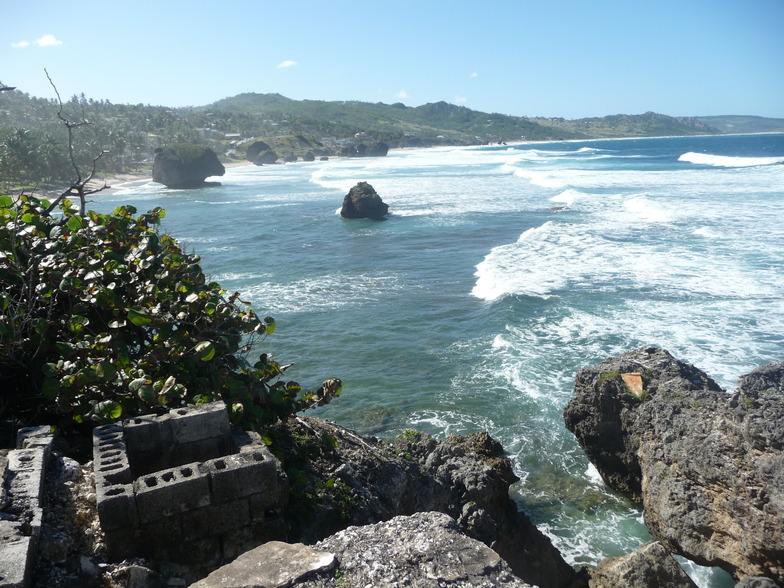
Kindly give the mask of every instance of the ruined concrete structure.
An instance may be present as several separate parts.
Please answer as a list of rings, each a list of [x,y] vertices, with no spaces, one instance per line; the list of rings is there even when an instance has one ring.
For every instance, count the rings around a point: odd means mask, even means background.
[[[94,430],[94,469],[98,512],[110,557],[117,560],[133,556],[149,556],[187,566],[192,572],[209,570],[268,540],[286,540],[286,528],[281,515],[288,496],[287,482],[278,462],[257,435],[231,428],[223,401],[200,406],[176,409],[164,415],[130,418],[119,424],[105,425]]]
[[[21,588],[30,582],[41,531],[43,512],[41,501],[47,464],[49,460],[53,438],[48,427],[20,429],[17,439],[17,448],[8,453],[7,459],[0,457],[0,585],[4,588]]]

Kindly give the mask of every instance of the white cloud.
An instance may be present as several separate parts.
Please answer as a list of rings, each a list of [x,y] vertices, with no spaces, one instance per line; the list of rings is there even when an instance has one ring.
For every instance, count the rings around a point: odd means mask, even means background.
[[[467,102],[467,98],[462,96],[458,96],[455,96],[455,100],[454,100],[456,104],[463,104]]]
[[[21,41],[19,42],[10,44],[12,48],[23,48],[28,46],[31,44],[27,41]]]
[[[472,72],[469,76],[469,77],[474,78],[478,77],[479,74],[476,72]]]
[[[396,93],[395,97],[399,99],[405,99],[410,98],[410,95],[403,89],[402,89]]]
[[[47,46],[52,46],[61,45],[62,41],[57,40],[54,35],[47,34],[34,41],[35,44],[42,47]]]
[[[277,65],[277,68],[285,68],[292,67],[297,65],[297,62],[292,60],[286,60]]]

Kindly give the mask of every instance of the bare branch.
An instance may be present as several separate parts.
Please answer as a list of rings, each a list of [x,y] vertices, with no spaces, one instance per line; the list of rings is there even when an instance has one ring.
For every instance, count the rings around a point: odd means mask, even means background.
[[[62,121],[68,132],[68,151],[71,164],[76,174],[76,181],[51,204],[46,210],[47,215],[52,212],[61,201],[69,196],[78,196],[80,203],[80,215],[84,216],[86,208],[85,196],[99,192],[109,187],[105,182],[102,187],[95,189],[88,188],[88,184],[95,175],[97,162],[110,151],[104,150],[92,160],[92,166],[90,171],[84,179],[82,173],[76,161],[74,153],[73,129],[90,124],[86,119],[74,123],[63,115],[63,103],[59,91],[45,68],[44,70],[47,77],[56,94],[59,106],[57,113],[58,118]]]

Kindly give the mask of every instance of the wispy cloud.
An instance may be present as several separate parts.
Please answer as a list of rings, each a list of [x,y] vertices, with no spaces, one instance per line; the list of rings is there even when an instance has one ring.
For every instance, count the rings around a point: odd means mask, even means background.
[[[50,34],[46,34],[32,42],[26,41],[22,41],[10,44],[12,48],[24,48],[29,46],[32,44],[38,45],[40,47],[48,47],[62,45],[62,41],[58,40],[54,35]]]
[[[292,67],[297,65],[297,62],[293,60],[286,60],[277,65],[277,68],[287,68]]]
[[[457,104],[463,104],[467,102],[467,98],[466,97],[457,95],[458,96],[455,96],[454,102]]]
[[[472,72],[469,76],[470,78],[474,78],[478,77],[479,74],[476,72]]]
[[[402,89],[396,93],[395,97],[399,99],[405,99],[410,98],[410,95],[403,89]]]

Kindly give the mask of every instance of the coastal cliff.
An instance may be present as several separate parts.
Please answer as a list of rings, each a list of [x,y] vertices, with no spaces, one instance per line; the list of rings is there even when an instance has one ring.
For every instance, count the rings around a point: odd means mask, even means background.
[[[737,578],[763,577],[784,585],[784,387],[784,363],[770,364],[741,377],[735,393],[727,394],[705,373],[656,347],[646,347],[607,360],[595,367],[581,370],[576,376],[575,395],[563,412],[567,428],[573,432],[607,484],[641,504],[647,529],[670,551],[684,556],[701,565],[720,566]]]

